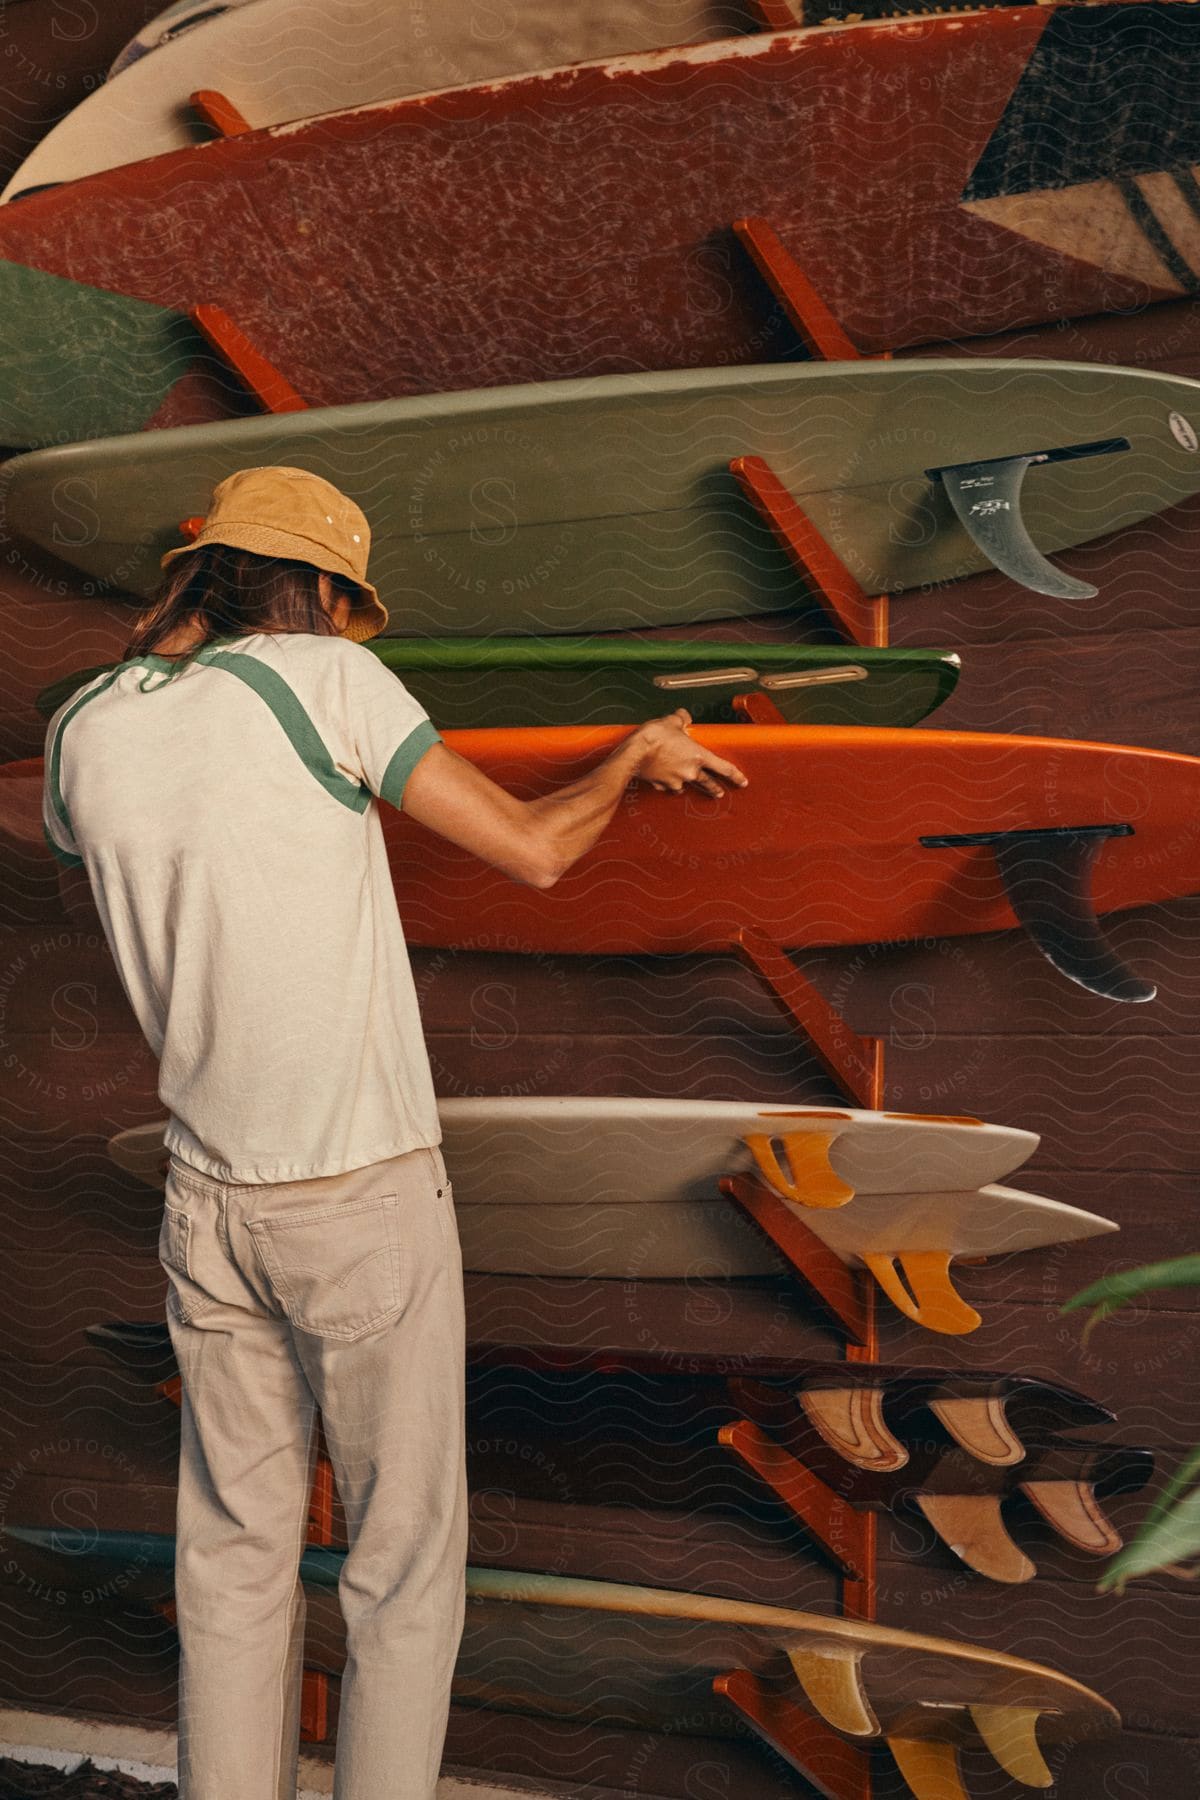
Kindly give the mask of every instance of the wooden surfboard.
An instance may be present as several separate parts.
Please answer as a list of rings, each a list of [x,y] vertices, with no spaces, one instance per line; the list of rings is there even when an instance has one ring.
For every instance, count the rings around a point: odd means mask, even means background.
[[[216,482],[237,469],[277,462],[313,470],[355,497],[372,524],[372,576],[390,610],[389,634],[577,633],[717,619],[798,607],[806,598],[799,576],[728,470],[731,458],[760,454],[868,593],[894,592],[958,578],[1004,558],[987,537],[998,524],[1031,534],[1034,558],[1132,524],[1200,490],[1200,382],[1095,364],[933,358],[661,373],[421,398],[177,428],[37,451],[8,461],[0,474],[0,518],[6,528],[78,567],[104,591],[153,592],[162,553],[180,543],[180,522],[203,515]],[[961,471],[1044,455],[1009,495],[983,499],[969,531],[956,510],[947,480],[963,502]]]
[[[1062,4],[754,35],[463,86],[275,126],[97,173],[2,209],[0,257],[168,307],[218,303],[311,405],[639,369],[759,362],[795,342],[729,234],[735,219],[766,219],[856,343],[869,351],[1009,329],[1022,324],[1137,307],[1193,291],[1200,271],[1200,223],[1187,199],[1200,157],[1190,77],[1200,20],[1190,4],[1080,6]],[[187,62],[200,38],[191,35],[129,69],[91,104],[108,106],[128,83],[164,84],[172,51]],[[263,15],[256,5],[218,24],[253,41]],[[1153,98],[1142,108],[1116,104],[1131,87]]]
[[[1007,1775],[1032,1787],[1052,1785],[1038,1739],[1075,1741],[1118,1729],[1120,1714],[1095,1692],[1039,1664],[947,1640],[857,1621],[710,1595],[498,1568],[467,1566],[465,1623],[454,1676],[455,1700],[561,1719],[602,1719],[648,1729],[685,1729],[698,1735],[740,1736],[743,1722],[713,1680],[741,1673],[775,1687],[778,1729],[787,1744],[786,1716],[811,1710],[850,1742],[885,1741],[916,1800],[963,1800],[958,1748],[981,1741]],[[85,1556],[69,1557],[62,1533],[49,1528],[9,1527],[9,1535],[29,1556],[49,1558],[56,1575],[76,1589],[119,1567],[125,1575],[124,1592],[168,1598],[173,1584],[174,1538],[134,1532],[91,1532]],[[335,1590],[346,1557],[337,1550],[308,1548],[300,1565],[311,1608],[305,1662],[340,1675],[346,1652]]]
[[[255,0],[231,6],[186,2],[157,16],[116,58],[107,80],[71,111],[31,153],[0,194],[2,202],[41,186],[73,181],[99,171],[204,143],[213,136],[188,102],[197,91],[219,91],[256,129],[345,108],[597,58],[611,57],[719,36],[736,22],[733,0],[609,0],[601,7],[584,0],[509,0],[500,26],[489,0],[456,0],[453,5],[430,6],[413,0]]]
[[[399,677],[439,727],[558,725],[643,722],[678,706],[687,707],[695,722],[734,722],[734,695],[752,693],[768,697],[789,722],[826,725],[865,724],[901,727],[919,722],[947,698],[958,680],[961,658],[951,653],[778,644],[601,637],[492,638],[377,638],[366,646]],[[47,719],[76,689],[116,665],[101,665],[69,674],[38,694],[37,707]]]

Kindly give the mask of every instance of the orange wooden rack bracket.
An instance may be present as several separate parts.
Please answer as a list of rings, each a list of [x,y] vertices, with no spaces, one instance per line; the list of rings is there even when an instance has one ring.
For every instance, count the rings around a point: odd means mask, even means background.
[[[193,111],[202,122],[219,136],[225,138],[243,135],[251,131],[252,127],[234,103],[218,90],[200,89],[191,93],[189,102]]]
[[[886,647],[888,640],[888,598],[868,596],[762,456],[746,455],[733,458],[728,466],[743,492],[767,525],[833,627],[850,643],[873,647]]]
[[[720,1427],[717,1441],[732,1451],[755,1476],[772,1490],[835,1564],[842,1575],[861,1583],[869,1579],[866,1515],[855,1510],[758,1425],[744,1418]]]
[[[868,597],[763,458],[751,455],[733,459],[730,465],[732,473],[834,625],[848,641],[875,648],[888,644],[888,603],[886,597]],[[733,221],[734,234],[775,297],[812,358],[827,361],[866,360],[768,221],[755,216]]]
[[[778,234],[766,220],[754,216],[733,220],[734,234],[777,299],[810,355],[818,360],[890,360],[890,353],[866,359],[842,327],[802,268],[785,248]]]
[[[865,1344],[870,1321],[864,1302],[862,1281],[806,1225],[780,1197],[752,1175],[722,1177],[718,1184],[720,1191],[738,1204],[755,1225],[767,1236],[795,1271],[812,1303],[851,1341]]]
[[[806,1713],[787,1697],[772,1691],[751,1671],[736,1669],[714,1676],[711,1688],[734,1708],[750,1729],[789,1764],[827,1800],[871,1800],[870,1756],[833,1732],[819,1719]]]
[[[189,316],[193,324],[213,350],[225,360],[265,412],[279,414],[308,410],[308,404],[220,306],[204,303],[189,308]]]
[[[782,948],[756,927],[740,927],[733,933],[732,947],[752,967],[794,1023],[808,1039],[822,1068],[857,1106],[875,1109],[882,1107],[884,1090],[883,1041],[854,1034],[843,1018],[806,977]]]
[[[767,31],[790,30],[803,25],[802,0],[796,0],[796,6],[789,0],[750,0],[748,11]],[[799,10],[802,16],[797,16]]]

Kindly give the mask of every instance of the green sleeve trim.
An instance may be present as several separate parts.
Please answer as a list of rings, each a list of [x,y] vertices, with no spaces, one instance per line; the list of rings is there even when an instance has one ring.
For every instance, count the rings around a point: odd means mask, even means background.
[[[319,784],[337,800],[355,812],[364,812],[373,798],[369,787],[351,780],[337,769],[324,742],[304,707],[288,684],[276,671],[247,653],[218,650],[207,653],[203,646],[197,653],[197,660],[225,669],[255,691],[271,710],[306,767]]]
[[[104,691],[117,679],[124,665],[118,665],[107,676],[78,696],[67,708],[56,732],[50,754],[49,779],[51,807],[64,835],[69,841],[74,842],[75,837],[61,789],[61,751],[63,735],[67,724],[88,701]],[[47,840],[61,857],[67,856],[46,832]],[[73,867],[84,861],[81,857],[70,856],[70,862]]]
[[[434,744],[443,741],[441,734],[427,718],[419,722],[405,738],[389,760],[380,785],[380,797],[397,808],[401,808],[403,792],[409,776],[419,760]]]
[[[43,834],[47,844],[57,860],[66,867],[82,867],[85,860],[80,856],[66,851],[59,846],[51,835],[43,819]]]

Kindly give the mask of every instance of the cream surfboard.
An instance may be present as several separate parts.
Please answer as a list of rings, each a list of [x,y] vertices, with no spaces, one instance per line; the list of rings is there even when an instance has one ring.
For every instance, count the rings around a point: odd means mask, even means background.
[[[444,1150],[459,1205],[489,1203],[500,1193],[510,1205],[593,1205],[631,1197],[648,1204],[713,1199],[716,1179],[759,1169],[786,1194],[789,1186],[776,1150],[790,1163],[796,1198],[807,1207],[837,1206],[855,1194],[901,1194],[983,1187],[1010,1174],[1035,1151],[1037,1134],[976,1119],[832,1107],[786,1107],[735,1102],[608,1098],[486,1096],[439,1101]],[[163,1158],[163,1123],[155,1122],[120,1133],[112,1141],[113,1160],[147,1179]]]
[[[582,0],[507,0],[499,30],[494,0],[455,0],[452,5],[405,0],[242,0],[241,5],[175,8],[141,33],[116,59],[108,80],[69,113],[28,156],[0,195],[2,202],[28,191],[201,143],[210,135],[189,103],[193,93],[216,90],[256,129],[323,113],[587,60],[657,49],[721,35],[735,17],[735,7],[718,0]]]
[[[498,1097],[441,1101],[443,1146],[452,1179],[464,1268],[479,1273],[636,1279],[726,1278],[780,1274],[788,1267],[781,1247],[750,1223],[763,1206],[788,1208],[850,1267],[867,1267],[894,1305],[920,1325],[949,1335],[974,1330],[981,1318],[955,1291],[948,1271],[954,1258],[997,1255],[1086,1238],[1117,1229],[1101,1217],[979,1178],[1013,1169],[1037,1144],[1033,1134],[965,1120],[813,1108],[758,1108],[733,1102]],[[166,1177],[161,1125],[121,1133],[109,1145],[115,1162],[159,1186]]]

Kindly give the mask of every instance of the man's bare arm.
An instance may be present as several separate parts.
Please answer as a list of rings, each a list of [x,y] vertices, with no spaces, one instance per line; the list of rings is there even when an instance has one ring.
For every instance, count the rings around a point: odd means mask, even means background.
[[[690,715],[683,709],[635,729],[608,757],[579,779],[527,802],[516,798],[445,744],[436,744],[423,755],[407,780],[402,807],[421,823],[523,883],[547,889],[596,842],[611,819],[630,782],[639,778],[660,789],[681,793],[689,783],[716,797],[726,792],[719,777],[737,786],[747,786],[747,778],[733,763],[706,750],[687,735]]]

